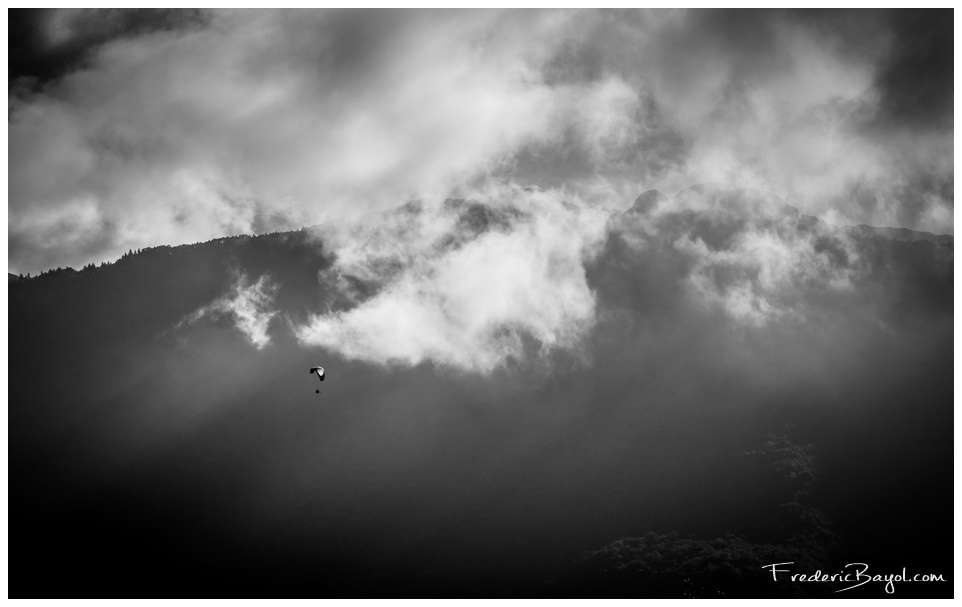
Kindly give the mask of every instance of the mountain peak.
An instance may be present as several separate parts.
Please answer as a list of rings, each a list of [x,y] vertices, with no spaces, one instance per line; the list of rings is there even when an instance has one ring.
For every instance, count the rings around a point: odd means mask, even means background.
[[[651,189],[644,192],[636,198],[633,204],[626,212],[638,214],[645,214],[650,212],[656,207],[669,201],[668,197],[659,190]]]

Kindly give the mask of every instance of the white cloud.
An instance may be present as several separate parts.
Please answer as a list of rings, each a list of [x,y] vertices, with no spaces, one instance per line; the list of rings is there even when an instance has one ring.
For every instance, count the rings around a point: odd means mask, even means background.
[[[688,237],[676,241],[675,248],[695,257],[695,264],[686,281],[693,295],[707,304],[719,306],[735,319],[759,326],[784,318],[805,319],[809,298],[803,295],[813,286],[835,291],[850,291],[857,264],[853,247],[847,247],[846,263],[840,266],[829,253],[816,247],[817,237],[827,234],[823,227],[815,235],[793,230],[782,232],[751,228],[738,234],[730,246],[722,250],[711,250],[702,239],[693,240]],[[844,246],[847,240],[844,235],[832,235],[836,244]]]
[[[271,321],[277,312],[269,309],[277,288],[267,276],[261,276],[254,284],[249,284],[245,275],[239,275],[228,294],[195,311],[178,323],[178,327],[195,323],[206,317],[229,316],[238,330],[242,332],[257,349],[261,349],[271,342],[267,331]]]
[[[606,213],[596,208],[562,202],[558,192],[528,192],[516,189],[484,194],[482,201],[454,206],[433,201],[422,206],[420,211],[355,226],[336,249],[338,260],[331,273],[353,276],[377,285],[377,293],[355,305],[356,294],[346,293],[352,307],[313,317],[296,332],[302,343],[324,347],[350,357],[386,364],[414,365],[426,360],[466,370],[488,371],[523,353],[523,336],[535,339],[544,353],[554,347],[576,348],[595,318],[595,298],[586,281],[584,263],[604,237]]]
[[[530,141],[557,140],[571,114],[603,126],[602,137],[617,137],[622,119],[611,116],[630,105],[631,90],[610,81],[552,89],[541,78],[540,66],[562,40],[571,22],[568,13],[436,12],[216,11],[208,27],[119,38],[103,45],[93,54],[90,68],[68,74],[48,91],[11,102],[10,133],[11,163],[10,212],[13,236],[27,239],[34,231],[18,217],[31,211],[54,212],[78,197],[91,201],[112,227],[111,249],[88,254],[114,255],[131,247],[192,242],[223,235],[257,231],[266,216],[281,222],[268,228],[289,229],[360,211],[387,208],[412,197],[440,197],[493,169]],[[52,246],[45,256],[35,248],[12,251],[13,265],[32,265],[43,259],[70,258],[76,251]]]
[[[823,39],[816,29],[763,13],[738,17],[752,26],[727,32],[708,13],[679,11],[214,11],[209,19],[185,28],[129,32],[90,49],[87,63],[33,94],[13,93],[9,118],[9,171],[10,267],[14,271],[98,262],[132,248],[193,242],[226,235],[288,229],[389,207],[413,198],[440,199],[494,179],[568,189],[584,200],[612,208],[624,208],[638,192],[654,187],[671,194],[696,182],[726,181],[791,196],[808,212],[852,221],[951,231],[951,199],[930,192],[909,203],[903,193],[905,167],[947,175],[945,136],[872,138],[856,126],[877,107],[872,92],[879,52],[853,53]],[[83,200],[97,223],[31,220],[33,214],[60,216]],[[877,192],[877,203],[866,205],[850,196],[855,183]],[[533,149],[544,166],[518,160]]]

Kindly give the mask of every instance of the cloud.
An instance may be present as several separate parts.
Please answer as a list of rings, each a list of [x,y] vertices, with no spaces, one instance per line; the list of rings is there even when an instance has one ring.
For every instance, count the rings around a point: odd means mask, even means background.
[[[10,55],[8,75],[12,88],[22,92],[40,90],[64,74],[85,66],[90,54],[103,44],[122,37],[134,37],[154,32],[179,30],[204,25],[208,16],[199,9],[20,9],[10,9],[8,16],[10,27]]]
[[[752,324],[760,325],[786,317],[799,319],[805,315],[808,298],[802,294],[813,287],[835,291],[850,291],[853,287],[851,278],[857,271],[857,259],[847,238],[836,236],[821,223],[813,233],[752,228],[738,234],[727,249],[713,250],[700,238],[694,239],[687,235],[675,242],[676,249],[696,258],[694,267],[687,280],[694,295],[707,303],[721,306],[729,315]]]
[[[545,71],[562,80],[597,81],[616,74],[646,103],[634,121],[641,125],[621,162],[600,167],[562,162],[571,156],[567,150],[556,155],[569,183],[607,193],[656,188],[672,193],[699,182],[715,181],[772,191],[792,200],[802,211],[842,222],[900,226],[943,232],[952,232],[951,153],[951,85],[945,45],[946,14],[890,11],[706,11],[591,12],[582,16],[582,24]],[[924,108],[942,128],[918,128]],[[938,58],[922,70],[911,70],[925,57]],[[894,71],[906,86],[893,86],[889,74]],[[856,195],[863,189],[872,193],[872,199]],[[892,111],[896,107],[912,107],[916,111]]]
[[[304,344],[322,346],[348,357],[386,364],[414,365],[426,361],[466,370],[487,371],[525,354],[525,339],[533,339],[542,353],[554,348],[575,349],[595,321],[595,297],[586,280],[584,258],[591,256],[604,237],[607,212],[581,204],[564,202],[558,192],[535,192],[515,189],[486,194],[482,200],[431,202],[408,205],[400,212],[354,225],[346,234],[332,234],[337,261],[328,272],[340,288],[345,308],[314,316],[296,334]]]
[[[830,326],[849,318],[883,327],[897,320],[899,308],[943,301],[945,282],[931,277],[933,262],[942,270],[951,262],[950,241],[916,233],[874,240],[874,230],[839,228],[805,215],[766,192],[702,185],[684,190],[672,199],[648,191],[629,212],[616,213],[570,198],[563,191],[508,188],[481,190],[466,200],[416,201],[387,214],[373,214],[355,223],[331,222],[313,232],[336,261],[319,275],[329,290],[326,311],[293,328],[299,341],[366,362],[411,366],[430,361],[443,366],[486,373],[510,362],[561,349],[583,359],[591,358],[584,346],[599,321],[618,318],[617,291],[631,297],[626,323],[674,315],[753,328],[758,336],[810,326]],[[919,257],[891,258],[891,238],[910,238],[915,235]],[[892,292],[883,286],[891,273],[917,276],[917,288]],[[614,279],[612,272],[627,265],[637,270]],[[607,292],[607,305],[600,308],[598,292]]]
[[[252,344],[259,350],[270,344],[270,337],[267,332],[271,322],[277,312],[270,309],[278,286],[272,284],[268,276],[261,276],[254,284],[249,284],[246,275],[239,275],[231,288],[230,293],[200,308],[180,321],[177,326],[180,327],[193,324],[205,318],[214,318],[225,316],[230,317],[236,328],[243,333]]]
[[[707,307],[718,307],[737,321],[756,326],[783,321],[810,322],[809,314],[821,308],[820,300],[826,297],[843,297],[855,291],[857,278],[864,275],[868,267],[850,234],[800,213],[779,198],[763,192],[704,184],[686,189],[671,201],[653,190],[641,196],[631,210],[612,224],[614,235],[650,257],[666,257],[680,260],[682,269],[675,272],[689,299]]]
[[[99,214],[114,227],[113,248],[122,249],[141,243],[174,244],[253,230],[259,217],[278,217],[276,223],[261,228],[288,229],[360,209],[384,208],[414,197],[446,192],[486,172],[525,142],[555,138],[567,113],[597,117],[612,101],[605,85],[554,91],[541,82],[537,67],[556,32],[559,16],[551,13],[443,12],[243,12],[215,12],[208,27],[156,32],[114,40],[97,48],[89,68],[69,74],[45,91],[11,100],[11,233],[32,246],[12,251],[15,264],[33,264],[72,255],[74,249],[56,245],[62,233],[21,220],[21,216],[52,213],[80,199],[93,201]]]
[[[130,248],[192,242],[232,234],[292,229],[329,219],[392,207],[407,200],[458,197],[480,184],[510,183],[565,189],[597,205],[621,209],[639,192],[654,187],[672,193],[699,181],[726,181],[789,196],[803,211],[841,222],[893,225],[952,232],[951,130],[946,125],[945,29],[914,13],[909,27],[891,12],[689,11],[320,11],[216,11],[205,13],[54,12],[46,18],[60,34],[76,40],[82,60],[67,61],[68,71],[25,88],[11,84],[9,126],[10,171],[9,206],[10,266],[16,272],[101,261]],[[855,22],[872,29],[874,44],[856,44],[847,33]],[[912,78],[913,68],[930,54],[943,59],[926,67],[927,80]],[[899,93],[905,83],[918,87],[917,94]],[[941,118],[925,122],[927,107]]]

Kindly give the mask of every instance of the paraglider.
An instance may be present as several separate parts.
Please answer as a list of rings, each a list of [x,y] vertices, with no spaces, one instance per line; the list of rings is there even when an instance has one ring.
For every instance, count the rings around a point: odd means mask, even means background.
[[[320,381],[324,381],[325,377],[325,373],[324,368],[319,366],[315,366],[310,368],[310,374],[315,374],[316,373]],[[321,391],[317,388],[316,393],[318,393]]]

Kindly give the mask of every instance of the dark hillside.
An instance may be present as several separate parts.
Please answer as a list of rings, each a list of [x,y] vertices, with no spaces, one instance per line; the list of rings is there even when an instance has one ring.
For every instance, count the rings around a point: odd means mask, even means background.
[[[663,198],[609,218],[603,241],[582,270],[595,299],[595,322],[577,348],[548,348],[525,334],[522,353],[486,374],[433,363],[383,365],[298,342],[293,329],[322,314],[375,302],[407,262],[393,252],[375,260],[381,276],[348,275],[333,252],[306,230],[135,251],[110,265],[46,273],[9,284],[9,500],[11,595],[206,596],[438,597],[825,596],[831,589],[769,583],[757,570],[774,557],[829,571],[860,560],[879,572],[952,572],[952,336],[952,241],[827,227],[793,214],[742,207],[736,193],[722,206],[698,199],[683,211],[665,211]],[[438,236],[438,254],[470,252],[471,243],[531,227],[524,209],[448,201],[454,231]],[[270,312],[260,343],[243,330],[245,294],[267,293]],[[951,596],[952,582],[900,585],[895,596]],[[399,211],[380,237],[386,239],[430,211],[413,206]],[[845,593],[864,597],[886,596],[879,584]],[[318,363],[328,370],[323,385],[307,370]]]

